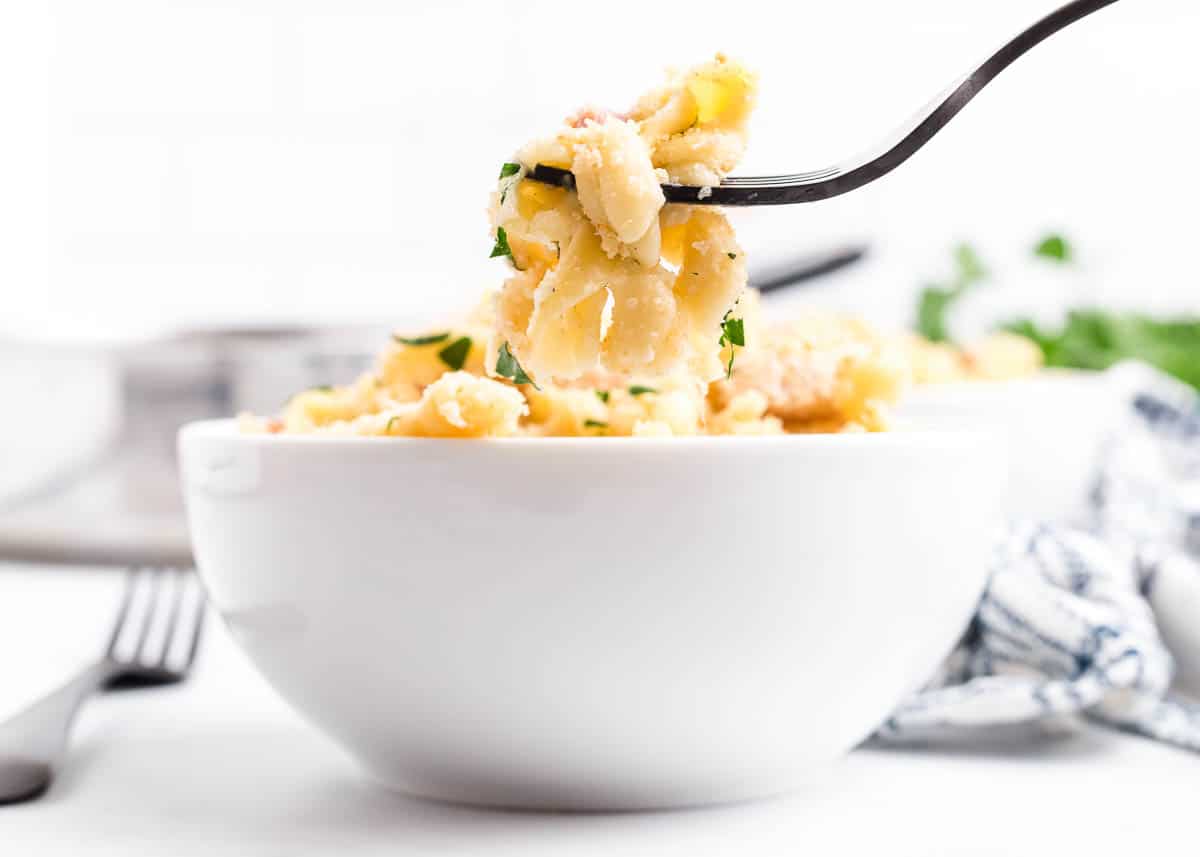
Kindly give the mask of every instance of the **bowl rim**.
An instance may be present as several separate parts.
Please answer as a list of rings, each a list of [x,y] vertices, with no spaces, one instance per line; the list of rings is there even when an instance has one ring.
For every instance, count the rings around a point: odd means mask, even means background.
[[[705,450],[818,450],[825,453],[890,450],[897,453],[907,450],[982,448],[1000,443],[1000,431],[981,425],[924,427],[903,424],[891,431],[768,435],[709,435],[658,437],[544,437],[442,438],[305,434],[260,434],[239,432],[235,417],[188,422],[178,430],[178,443],[181,449],[194,440],[206,440],[259,449],[378,450],[400,448],[420,449],[461,447],[465,450],[502,449],[549,449],[594,452],[604,455],[652,451],[666,453]]]
[[[1043,390],[1067,388],[1092,390],[1106,388],[1110,377],[1107,371],[1087,370],[1053,367],[1046,367],[1031,375],[1012,378],[980,379],[961,379],[914,384],[902,393],[894,407],[900,408],[908,399],[924,399],[941,395],[965,395],[983,397],[1012,391]]]

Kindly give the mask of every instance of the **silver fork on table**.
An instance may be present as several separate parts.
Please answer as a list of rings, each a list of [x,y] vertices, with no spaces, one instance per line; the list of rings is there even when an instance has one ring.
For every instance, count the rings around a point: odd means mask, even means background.
[[[665,183],[662,188],[666,202],[726,206],[777,205],[820,201],[852,191],[885,175],[907,160],[944,127],[982,89],[1014,61],[1038,44],[1067,26],[1111,4],[1117,0],[1074,0],[1046,16],[1013,38],[975,69],[957,80],[911,119],[901,130],[879,145],[856,158],[824,169],[787,175],[751,177],[728,177],[712,188]],[[568,170],[537,164],[524,178],[570,188],[574,187],[574,177]]]
[[[127,574],[125,593],[104,655],[65,684],[0,725],[0,804],[15,803],[35,799],[47,789],[65,752],[71,727],[81,706],[90,695],[101,690],[162,686],[185,680],[194,662],[203,630],[205,599],[193,572],[164,569],[134,569]]]

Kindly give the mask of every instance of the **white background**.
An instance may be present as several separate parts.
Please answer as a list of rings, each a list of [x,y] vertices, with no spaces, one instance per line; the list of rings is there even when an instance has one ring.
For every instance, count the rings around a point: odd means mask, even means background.
[[[339,318],[389,320],[464,306],[502,275],[489,261],[483,207],[499,163],[530,134],[550,127],[582,99],[623,106],[670,63],[696,62],[719,48],[744,59],[762,72],[763,92],[747,173],[822,167],[875,141],[993,47],[1058,4],[1052,0],[842,0],[835,2],[650,3],[619,0],[603,6],[565,2],[340,0],[32,0],[5,4],[0,15],[0,74],[8,85],[0,128],[0,332],[56,330],[109,333],[171,322]],[[877,249],[870,265],[795,299],[833,301],[890,321],[905,318],[921,281],[944,273],[947,246],[960,237],[975,240],[1006,283],[1024,280],[1020,260],[1042,229],[1063,228],[1081,244],[1084,266],[1071,288],[1095,301],[1198,310],[1195,200],[1200,189],[1200,6],[1190,0],[1123,0],[1035,50],[984,92],[937,140],[894,175],[864,191],[817,205],[745,214],[743,240],[759,257],[865,238]]]

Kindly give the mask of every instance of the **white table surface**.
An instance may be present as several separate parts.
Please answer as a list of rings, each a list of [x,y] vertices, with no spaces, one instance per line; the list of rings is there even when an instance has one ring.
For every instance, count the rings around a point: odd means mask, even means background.
[[[1137,738],[1096,729],[1065,738],[938,751],[857,750],[816,784],[785,798],[738,806],[668,813],[579,816],[496,812],[428,803],[389,793],[366,781],[342,752],[299,719],[259,678],[214,621],[194,680],[177,688],[109,695],[89,704],[78,724],[68,765],[47,796],[37,803],[0,808],[0,855],[169,855],[173,857],[453,854],[522,855],[744,855],[869,853],[897,855],[1200,854],[1196,798],[1200,784],[1200,758]],[[117,579],[112,573],[0,566],[0,717],[50,686],[100,646],[118,596]]]

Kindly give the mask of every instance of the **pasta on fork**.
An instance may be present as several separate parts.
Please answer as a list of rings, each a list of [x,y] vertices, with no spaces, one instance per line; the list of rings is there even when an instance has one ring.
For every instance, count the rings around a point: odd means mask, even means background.
[[[747,281],[744,254],[724,213],[705,207],[665,206],[660,184],[670,181],[714,186],[737,165],[746,144],[746,127],[758,87],[754,75],[719,54],[713,61],[672,76],[665,85],[641,98],[627,114],[587,109],[570,118],[554,135],[528,144],[503,168],[490,210],[497,254],[506,256],[514,269],[497,298],[497,349],[505,344],[531,379],[568,381],[596,369],[656,375],[685,370],[705,383],[722,374],[722,322],[734,309]],[[526,179],[525,174],[538,164],[569,169],[575,175],[576,192]]]

